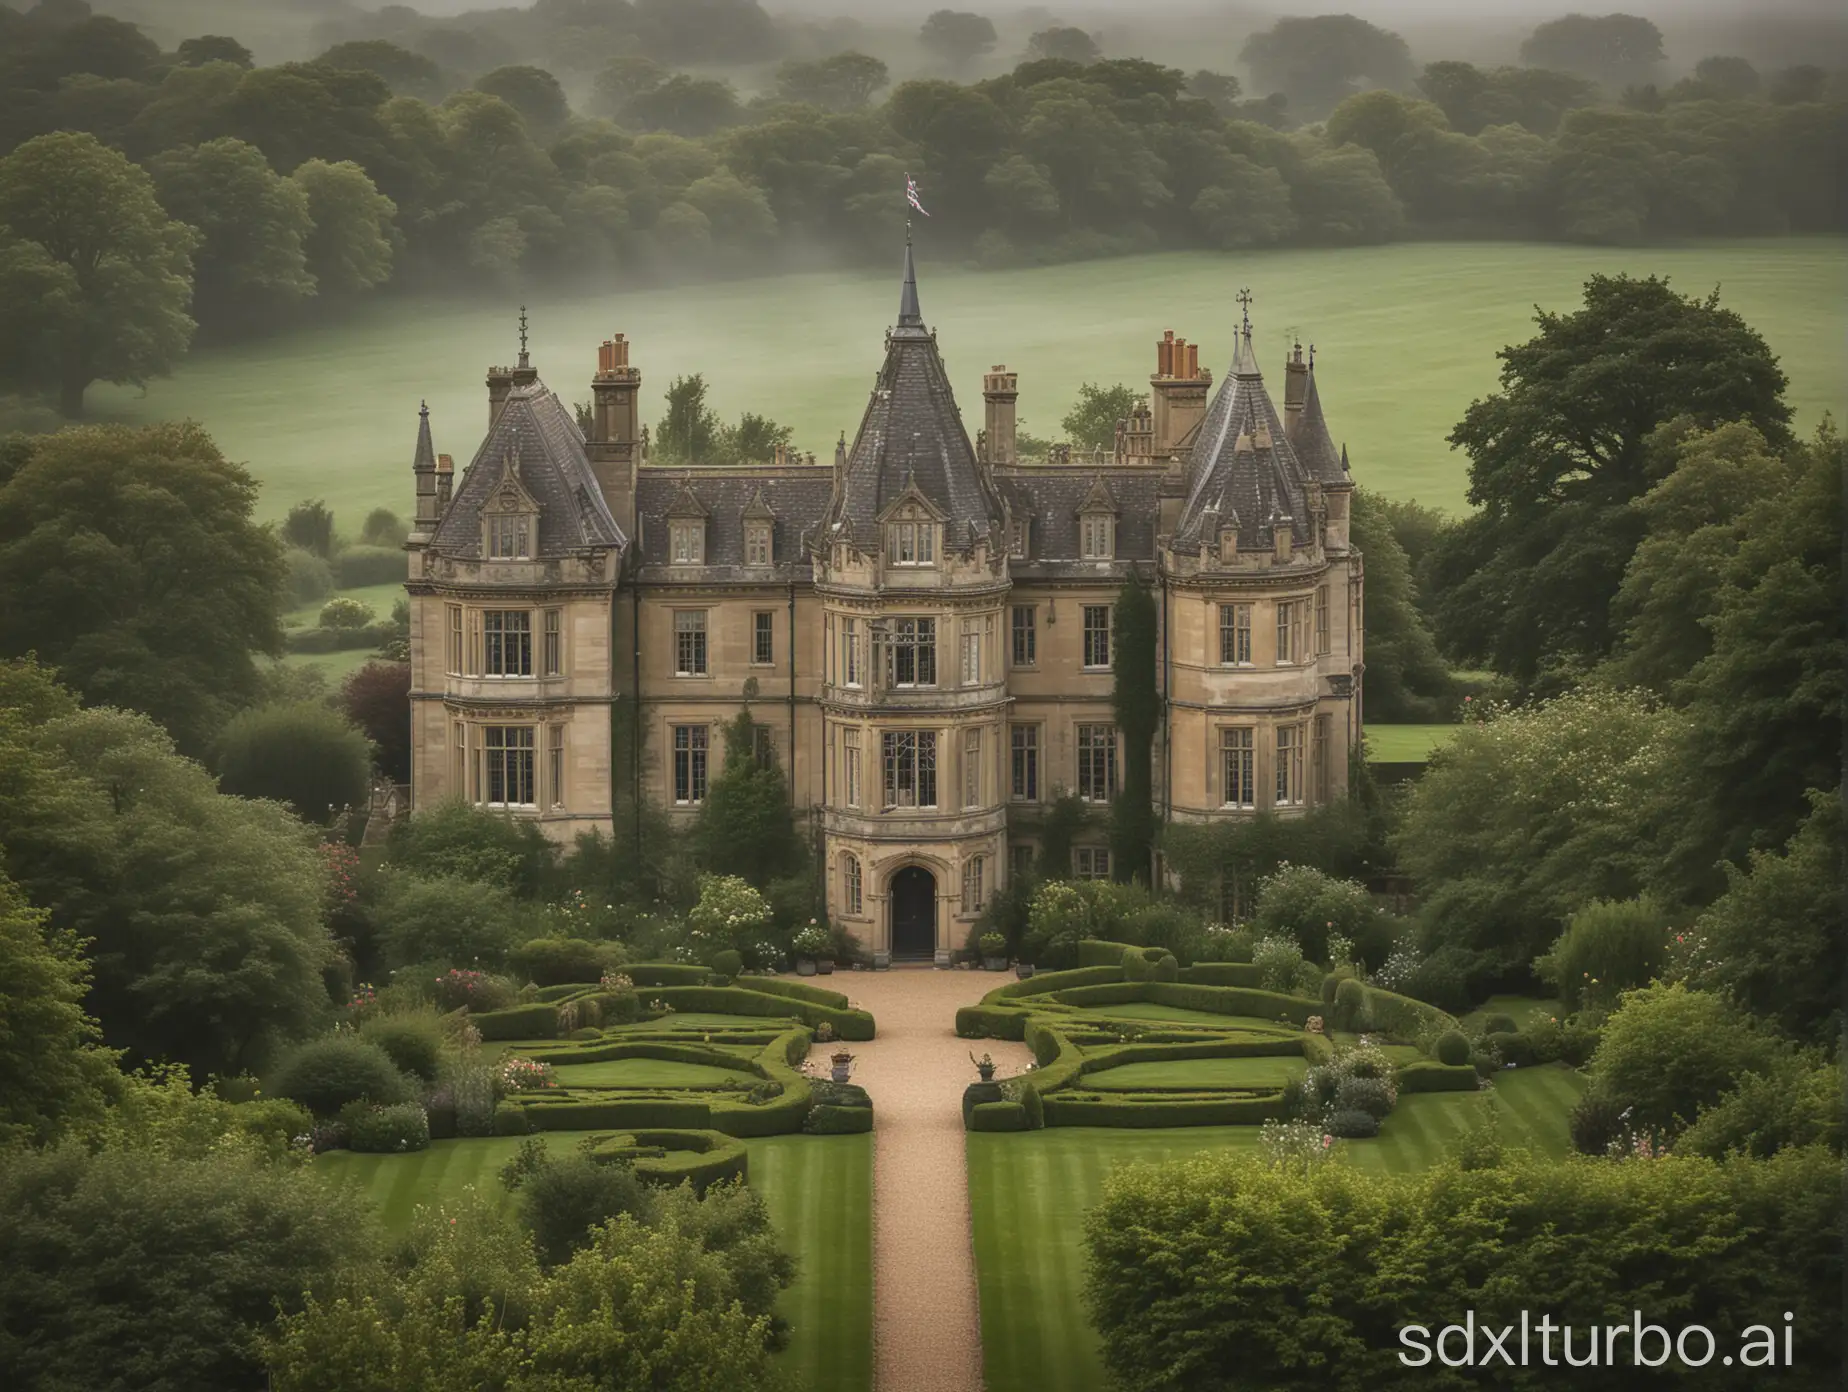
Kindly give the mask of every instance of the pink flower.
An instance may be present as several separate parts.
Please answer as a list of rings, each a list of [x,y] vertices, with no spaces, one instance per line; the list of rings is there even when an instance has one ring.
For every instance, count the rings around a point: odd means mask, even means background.
[[[1331,1147],[1333,1143],[1334,1137],[1330,1134],[1325,1133],[1322,1138],[1323,1148],[1325,1149]]]

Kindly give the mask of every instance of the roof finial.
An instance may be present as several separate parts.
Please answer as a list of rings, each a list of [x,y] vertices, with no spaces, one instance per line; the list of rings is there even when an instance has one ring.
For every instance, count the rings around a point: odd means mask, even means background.
[[[1315,358],[1315,346],[1312,341],[1308,346],[1309,353],[1308,360],[1308,364],[1311,370],[1313,370]]]
[[[519,329],[520,348],[518,366],[524,369],[530,366],[528,350],[528,327],[527,308],[523,303],[520,308]]]
[[[429,409],[427,403],[427,399],[420,400],[420,418],[427,421],[429,416]]]
[[[1235,297],[1236,301],[1240,304],[1242,312],[1242,321],[1241,330],[1244,336],[1249,338],[1251,331],[1249,309],[1254,297],[1249,288],[1241,288]]]

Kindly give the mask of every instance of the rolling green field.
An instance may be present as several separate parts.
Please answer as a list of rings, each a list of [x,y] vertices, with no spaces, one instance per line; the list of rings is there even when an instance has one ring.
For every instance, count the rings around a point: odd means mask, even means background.
[[[971,1211],[978,1270],[985,1366],[989,1392],[1101,1392],[1105,1385],[1095,1336],[1083,1319],[1083,1213],[1100,1201],[1108,1172],[1118,1163],[1174,1159],[1208,1149],[1256,1148],[1260,1131],[1255,1126],[1139,1131],[1056,1127],[1020,1135],[971,1134],[967,1139]],[[1345,1162],[1376,1172],[1405,1172],[1433,1164],[1472,1125],[1485,1101],[1475,1094],[1425,1094],[1405,1097],[1374,1140],[1342,1142]],[[1499,1074],[1491,1100],[1504,1142],[1557,1156],[1568,1149],[1565,1115],[1584,1087],[1580,1075],[1561,1066]]]
[[[1004,272],[959,271],[935,260],[925,232],[919,248],[921,296],[927,320],[936,328],[967,423],[980,421],[980,373],[999,362],[1020,372],[1022,426],[1051,437],[1081,381],[1144,382],[1154,365],[1153,341],[1168,327],[1198,344],[1218,379],[1231,356],[1236,289],[1251,286],[1261,362],[1278,370],[1292,330],[1316,345],[1323,400],[1335,435],[1350,446],[1357,479],[1391,495],[1462,509],[1465,462],[1444,441],[1468,403],[1496,386],[1496,349],[1531,335],[1533,304],[1566,311],[1593,272],[1667,273],[1687,293],[1713,289],[1764,334],[1788,372],[1801,430],[1848,402],[1848,358],[1839,324],[1848,243],[1838,239],[1711,241],[1648,249],[1502,243],[1409,243],[1369,248],[1161,254]],[[429,399],[437,448],[467,464],[485,429],[484,369],[514,358],[518,298],[492,304],[384,298],[337,324],[196,354],[145,392],[98,386],[90,399],[99,419],[197,418],[265,484],[260,513],[275,518],[304,497],[324,497],[349,533],[375,505],[411,512],[410,462],[420,399]],[[898,295],[896,255],[889,273],[854,270],[634,292],[592,283],[530,299],[534,363],[567,401],[585,398],[599,340],[625,331],[644,376],[644,419],[660,418],[664,388],[678,374],[703,372],[724,415],[753,409],[795,426],[797,446],[827,459],[838,434],[856,429]]]
[[[1368,760],[1375,763],[1425,763],[1432,752],[1452,738],[1461,727],[1454,724],[1369,724],[1364,728]]]
[[[784,1294],[779,1308],[792,1325],[791,1345],[781,1358],[794,1386],[824,1392],[865,1392],[871,1384],[871,1135],[831,1137],[786,1136],[748,1141],[751,1187],[764,1197],[775,1226],[798,1261],[797,1282]],[[497,1172],[515,1154],[523,1137],[498,1137],[436,1142],[426,1151],[403,1157],[332,1152],[315,1163],[362,1186],[391,1229],[407,1225],[417,1204],[437,1204],[471,1186],[485,1196],[505,1196]],[[553,1146],[566,1153],[578,1138],[573,1133],[553,1133]]]

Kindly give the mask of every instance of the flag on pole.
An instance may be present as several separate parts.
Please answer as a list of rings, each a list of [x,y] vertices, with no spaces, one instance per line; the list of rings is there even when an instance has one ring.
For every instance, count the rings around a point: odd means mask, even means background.
[[[906,198],[909,206],[925,217],[931,216],[923,207],[920,200],[915,180],[906,174]]]

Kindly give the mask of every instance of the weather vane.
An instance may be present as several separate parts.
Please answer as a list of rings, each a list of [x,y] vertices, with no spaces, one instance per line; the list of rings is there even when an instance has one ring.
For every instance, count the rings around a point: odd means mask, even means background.
[[[1249,309],[1254,297],[1249,288],[1241,288],[1235,297],[1242,309],[1242,319],[1244,330],[1249,331],[1250,326]]]
[[[527,308],[523,303],[520,309],[519,329],[520,343],[520,366],[525,367],[528,362],[528,329]]]

